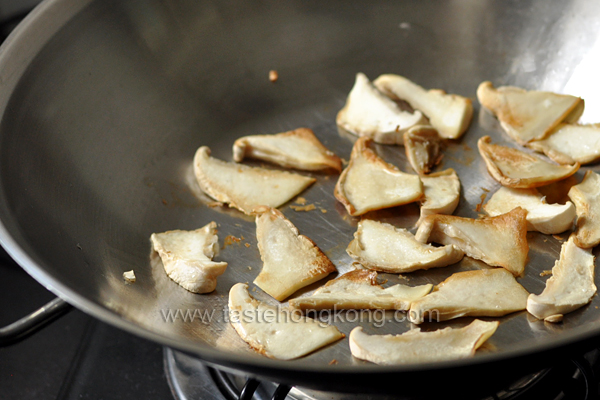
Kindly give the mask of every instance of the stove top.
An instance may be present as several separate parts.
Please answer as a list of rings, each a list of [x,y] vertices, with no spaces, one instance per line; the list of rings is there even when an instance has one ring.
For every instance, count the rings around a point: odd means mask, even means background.
[[[290,398],[297,399],[386,399],[390,397],[327,393],[287,387],[248,379],[244,376],[227,374],[207,367],[195,358],[176,352],[103,323],[76,309],[72,310],[19,341],[0,348],[0,399],[134,399],[138,398],[157,399],[233,399],[237,398],[276,399]],[[574,355],[573,360],[522,378],[506,389],[490,396],[486,399],[598,399],[600,391],[596,377],[600,372],[599,351],[595,350],[584,355]],[[0,315],[0,326],[5,326],[34,311],[55,297],[6,256],[0,258],[0,300],[4,306]]]
[[[173,399],[163,368],[163,351],[162,346],[137,337],[101,322],[78,310],[74,309],[17,343],[0,348],[0,399],[133,399],[137,398],[158,399]],[[5,326],[35,310],[55,297],[14,263],[3,259],[0,263],[0,300],[3,305],[0,315],[0,326]]]

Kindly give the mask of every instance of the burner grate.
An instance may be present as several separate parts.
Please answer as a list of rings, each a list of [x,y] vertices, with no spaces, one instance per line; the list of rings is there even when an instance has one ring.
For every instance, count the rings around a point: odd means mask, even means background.
[[[178,400],[204,399],[203,393],[208,385],[212,385],[213,391],[218,390],[221,397],[230,400],[266,400],[270,399],[281,400],[287,398],[295,400],[311,400],[326,399],[352,400],[356,399],[387,400],[399,396],[348,394],[317,391],[296,387],[291,387],[227,372],[206,366],[198,359],[170,349],[165,349],[165,370],[173,393]],[[598,399],[598,381],[597,376],[600,371],[599,350],[594,350],[582,356],[576,356],[568,360],[559,360],[555,366],[526,376],[514,382],[505,389],[489,395],[483,400],[503,400],[546,399],[565,400],[576,399],[589,400]],[[463,399],[471,398],[463,391],[459,393],[449,393],[449,395],[458,395]]]

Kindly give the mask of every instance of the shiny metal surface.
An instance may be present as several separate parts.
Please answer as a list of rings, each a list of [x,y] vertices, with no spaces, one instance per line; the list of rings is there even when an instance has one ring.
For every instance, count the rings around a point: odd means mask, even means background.
[[[475,100],[475,88],[482,80],[580,95],[587,101],[583,121],[600,122],[600,98],[594,84],[599,80],[594,66],[600,55],[600,2],[582,1],[317,2],[109,1],[46,1],[17,31],[0,52],[0,73],[2,118],[0,128],[0,239],[6,248],[29,273],[59,295],[93,315],[135,333],[196,354],[208,361],[250,371],[325,372],[404,371],[431,367],[427,365],[384,368],[352,359],[346,338],[307,357],[288,363],[268,360],[248,349],[225,320],[228,289],[236,282],[251,282],[261,269],[252,219],[234,210],[207,207],[208,198],[197,194],[189,172],[195,148],[207,144],[218,158],[230,160],[233,141],[241,135],[274,133],[302,126],[312,128],[325,145],[347,160],[353,138],[338,132],[334,121],[359,70],[374,80],[381,73],[399,73],[427,88],[442,88],[474,99],[475,119],[463,139],[449,145],[440,168],[454,167],[463,183],[458,215],[475,217],[482,195],[499,187],[488,174],[475,148],[478,137],[489,133],[497,143],[510,143],[495,121]],[[167,278],[158,260],[150,257],[149,234],[172,229],[195,229],[213,220],[218,222],[221,245],[229,234],[243,240],[223,248],[218,258],[230,264],[214,292],[205,296],[189,293]],[[475,359],[436,367],[494,361],[574,342],[600,333],[600,301],[596,296],[590,305],[568,316],[562,324],[550,325],[535,321],[524,312],[504,317],[498,331]],[[349,217],[331,194],[337,177],[316,173],[317,183],[302,194],[317,210],[298,213],[286,205],[280,209],[305,234],[313,239],[344,273],[352,263],[345,251],[358,221]],[[531,292],[540,293],[546,279],[539,274],[551,268],[559,253],[561,240],[530,232],[530,261],[521,283]],[[466,258],[456,266],[407,275],[408,284],[437,283],[459,270],[485,268],[485,264]],[[411,205],[379,212],[377,217],[400,226],[413,227],[419,208]],[[400,147],[376,146],[377,153],[404,170],[411,170]],[[398,333],[411,329],[409,322],[386,322],[378,329],[373,321],[363,323],[367,332]],[[165,320],[166,313],[197,312],[194,321]],[[347,334],[358,323],[345,321],[350,314],[337,314],[337,326]],[[121,273],[134,269],[138,282],[126,286]],[[424,329],[464,325],[466,320],[428,325]],[[268,82],[268,70],[279,71],[277,83]],[[388,284],[407,281],[387,274]],[[252,294],[263,300],[272,301],[258,289]]]

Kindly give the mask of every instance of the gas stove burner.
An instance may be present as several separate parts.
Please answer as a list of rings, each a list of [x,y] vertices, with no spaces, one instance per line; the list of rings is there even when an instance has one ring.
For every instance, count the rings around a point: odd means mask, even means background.
[[[169,384],[176,399],[181,400],[208,399],[224,398],[228,400],[250,400],[281,400],[286,398],[296,400],[353,400],[357,399],[368,400],[409,399],[401,396],[402,386],[398,385],[398,395],[388,395],[339,393],[320,391],[282,385],[267,381],[260,381],[240,374],[224,372],[208,367],[195,357],[166,348],[164,352],[164,365]],[[570,360],[563,360],[556,365],[528,375],[508,385],[502,390],[488,395],[482,400],[563,399],[597,399],[598,382],[595,376],[600,371],[599,350],[595,350],[582,357],[577,357]],[[467,378],[461,381],[457,380],[457,387],[448,391],[449,396],[464,399],[474,398],[465,393],[468,389],[465,385],[473,384]],[[426,385],[424,385],[423,399],[427,399]],[[370,388],[366,387],[364,392],[368,392]],[[419,400],[412,396],[410,400]]]

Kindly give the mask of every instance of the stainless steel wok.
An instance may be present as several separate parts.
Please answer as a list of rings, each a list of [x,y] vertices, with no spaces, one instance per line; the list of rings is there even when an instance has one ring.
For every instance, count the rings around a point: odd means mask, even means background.
[[[189,171],[196,148],[207,144],[218,158],[230,160],[233,140],[242,135],[275,133],[306,125],[338,155],[348,159],[353,139],[336,129],[335,117],[360,70],[373,79],[382,73],[398,73],[424,86],[474,98],[475,120],[464,138],[449,145],[441,168],[454,167],[464,187],[457,215],[477,217],[476,207],[485,191],[497,189],[476,152],[476,139],[487,133],[500,143],[511,143],[495,121],[475,100],[475,90],[481,81],[569,93],[586,99],[585,122],[600,122],[597,67],[600,56],[600,3],[592,1],[379,1],[375,2],[259,1],[138,1],[46,0],[16,30],[0,50],[0,239],[4,247],[30,274],[57,295],[90,314],[133,333],[195,355],[209,363],[287,382],[349,390],[366,381],[376,388],[398,379],[430,376],[442,387],[461,373],[492,382],[491,369],[506,366],[506,376],[520,370],[524,358],[545,362],[578,346],[589,346],[600,333],[600,299],[566,317],[562,324],[550,325],[534,320],[525,311],[504,317],[496,334],[473,359],[441,363],[383,367],[352,359],[346,339],[292,363],[270,360],[249,350],[225,320],[228,289],[236,282],[251,282],[261,269],[252,219],[232,209],[207,207],[210,200],[197,191]],[[194,229],[217,220],[222,245],[227,234],[243,240],[224,247],[217,259],[230,263],[215,292],[203,296],[189,293],[167,278],[158,259],[150,254],[149,234],[172,229]],[[344,253],[357,224],[332,197],[336,176],[313,174],[319,181],[302,195],[318,210],[298,213],[286,205],[280,209],[327,253],[342,273],[350,269],[351,259]],[[539,293],[545,285],[540,273],[551,268],[560,251],[560,239],[530,232],[530,261],[521,283],[531,292]],[[484,264],[467,259],[452,267],[410,274],[409,284],[437,283],[458,270],[485,268]],[[379,218],[409,228],[417,221],[418,207],[411,205],[380,212]],[[378,329],[372,320],[361,323],[368,332],[399,333],[411,328],[407,321],[387,321]],[[382,157],[409,171],[402,147],[375,146]],[[347,321],[342,314],[335,324],[347,334],[358,322]],[[196,312],[194,321],[167,320],[177,312]],[[138,282],[126,286],[121,273],[134,269]],[[424,329],[465,325],[468,319],[442,324],[425,324]],[[271,84],[267,72],[277,69],[280,80]],[[254,296],[270,302],[268,296],[258,290]],[[389,284],[403,281],[389,274]]]

